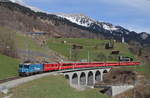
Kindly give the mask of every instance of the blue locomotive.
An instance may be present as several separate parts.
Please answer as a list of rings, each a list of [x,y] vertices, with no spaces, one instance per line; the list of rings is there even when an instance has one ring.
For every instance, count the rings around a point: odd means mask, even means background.
[[[43,72],[44,68],[44,65],[42,64],[38,64],[26,63],[22,63],[24,64],[19,64],[19,75],[22,76],[26,76],[33,75],[34,74]]]

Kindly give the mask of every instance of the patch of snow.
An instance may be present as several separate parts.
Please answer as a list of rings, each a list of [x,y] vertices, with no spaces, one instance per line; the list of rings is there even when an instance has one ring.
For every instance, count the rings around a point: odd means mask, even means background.
[[[28,7],[32,10],[36,12],[45,12],[40,9],[32,6],[30,6],[26,5],[26,7]]]
[[[142,33],[141,36],[141,38],[145,40],[146,39],[148,38],[148,34],[144,33]]]
[[[110,31],[115,31],[119,29],[114,26],[109,26],[105,24],[103,24],[103,28]]]
[[[128,35],[129,35],[129,32],[124,32]]]
[[[14,3],[23,4],[24,4],[23,0],[8,0]]]

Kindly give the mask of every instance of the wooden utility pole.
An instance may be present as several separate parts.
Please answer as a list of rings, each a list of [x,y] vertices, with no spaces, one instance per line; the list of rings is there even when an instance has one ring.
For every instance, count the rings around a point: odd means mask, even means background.
[[[90,54],[88,50],[88,62],[90,62]]]
[[[72,55],[72,50],[70,46],[69,57],[71,61]]]

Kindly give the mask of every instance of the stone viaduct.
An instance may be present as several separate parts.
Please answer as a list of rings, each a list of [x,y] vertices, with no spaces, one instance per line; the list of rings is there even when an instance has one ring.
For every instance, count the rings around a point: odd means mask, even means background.
[[[92,86],[99,81],[103,81],[103,76],[104,74],[109,72],[111,68],[103,68],[101,69],[95,69],[81,70],[75,71],[65,72],[63,73],[67,80],[68,79],[70,83],[70,85],[75,85],[80,87],[81,86]]]

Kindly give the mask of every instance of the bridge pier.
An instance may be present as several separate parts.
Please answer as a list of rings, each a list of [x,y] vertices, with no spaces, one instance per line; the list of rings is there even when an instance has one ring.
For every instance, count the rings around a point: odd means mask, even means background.
[[[96,79],[96,70],[94,70],[93,73],[93,85],[97,82],[98,82]],[[100,79],[100,81],[101,81],[101,80]]]
[[[86,74],[86,84],[84,85],[88,85],[88,74]]]
[[[83,86],[95,86],[93,85],[99,81],[103,81],[103,77],[104,73],[105,73],[109,72],[111,68],[104,68],[102,69],[98,69],[84,70],[78,70],[74,71],[64,72],[65,78],[66,76],[68,80],[69,78],[70,85],[73,85],[78,87]]]
[[[80,74],[78,72],[78,84],[77,84],[79,87],[80,83]]]
[[[103,71],[101,71],[100,80],[103,81]]]

